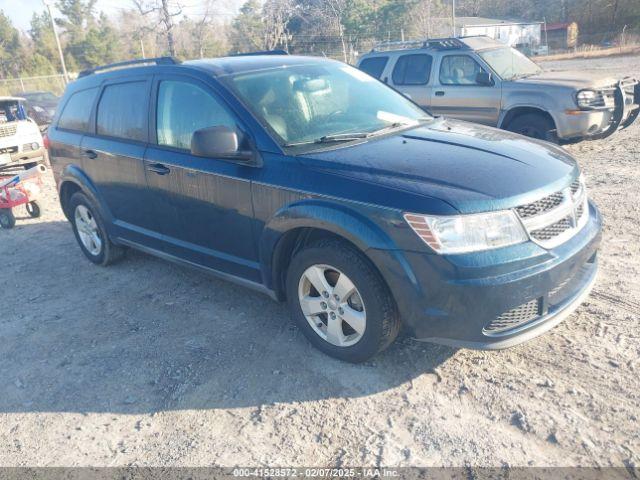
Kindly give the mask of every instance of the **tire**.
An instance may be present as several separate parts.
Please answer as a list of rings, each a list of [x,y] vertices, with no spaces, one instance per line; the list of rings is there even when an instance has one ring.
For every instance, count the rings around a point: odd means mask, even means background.
[[[11,209],[0,209],[0,227],[3,229],[11,229],[15,227],[16,221],[15,217]]]
[[[69,205],[70,217],[74,233],[80,247],[87,258],[95,264],[105,266],[112,264],[121,258],[124,253],[124,249],[110,241],[105,226],[104,222],[97,209],[84,193],[78,192],[70,197]],[[84,213],[86,218],[92,219],[95,224],[95,233],[99,242],[95,241],[95,236],[93,243],[89,243],[85,244],[84,235],[88,235],[83,227],[78,225],[81,222],[86,225],[86,221],[78,218],[80,212]]]
[[[344,242],[332,239],[317,242],[297,253],[292,260],[287,273],[286,285],[288,302],[293,318],[307,339],[317,348],[329,356],[352,363],[358,363],[366,361],[389,346],[397,336],[400,329],[400,322],[393,298],[379,274],[364,255]],[[331,289],[326,298],[309,281],[308,272],[325,268],[323,277]],[[345,275],[355,289],[351,295],[339,300],[333,300],[334,292],[340,293],[341,288],[333,289],[341,275]],[[311,299],[316,309],[325,308],[317,315],[304,315],[302,304],[305,298]],[[329,332],[329,321],[339,326],[339,333],[337,338],[335,327]],[[360,323],[356,326],[355,318],[361,321],[364,313],[364,329]],[[343,337],[341,342],[335,343],[330,340]],[[334,314],[334,320],[330,320],[329,314]],[[352,328],[352,324],[361,331],[359,332]],[[324,307],[318,306],[324,303]]]
[[[27,212],[31,218],[39,218],[41,215],[41,210],[39,205],[36,201],[32,201],[26,204],[25,203],[25,207]]]
[[[555,131],[555,125],[551,119],[541,114],[532,113],[521,115],[512,120],[507,127],[507,130],[524,135],[529,137],[547,141],[554,143],[558,143],[558,138]]]

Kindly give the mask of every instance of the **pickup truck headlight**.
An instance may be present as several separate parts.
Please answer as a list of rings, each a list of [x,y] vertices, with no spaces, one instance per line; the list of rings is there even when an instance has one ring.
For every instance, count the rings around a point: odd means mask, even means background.
[[[602,106],[602,95],[598,92],[594,90],[587,89],[581,90],[576,94],[576,102],[578,107],[582,109],[589,109],[598,107]]]
[[[520,221],[512,210],[500,211],[476,214],[445,216],[434,216],[405,213],[404,218],[418,236],[439,254],[446,254],[466,253],[499,248],[528,241],[528,237]]]

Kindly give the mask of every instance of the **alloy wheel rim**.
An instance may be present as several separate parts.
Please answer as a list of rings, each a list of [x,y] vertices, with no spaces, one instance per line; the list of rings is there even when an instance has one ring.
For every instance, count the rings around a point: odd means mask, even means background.
[[[99,255],[102,249],[102,241],[98,227],[95,218],[89,209],[83,205],[77,205],[75,212],[75,223],[78,234],[83,245],[89,252],[91,255],[95,256]]]
[[[299,303],[305,318],[316,334],[329,343],[336,346],[343,347],[351,346],[360,341],[366,329],[366,313],[365,306],[359,291],[348,276],[336,268],[329,265],[317,264],[311,266],[305,270],[300,279],[298,289]]]

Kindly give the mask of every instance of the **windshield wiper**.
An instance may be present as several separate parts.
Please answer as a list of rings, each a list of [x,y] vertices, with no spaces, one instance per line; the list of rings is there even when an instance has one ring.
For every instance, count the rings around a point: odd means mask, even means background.
[[[352,141],[366,138],[371,134],[364,132],[358,132],[354,133],[344,133],[328,135],[323,136],[315,140],[313,143],[324,143],[341,142]]]

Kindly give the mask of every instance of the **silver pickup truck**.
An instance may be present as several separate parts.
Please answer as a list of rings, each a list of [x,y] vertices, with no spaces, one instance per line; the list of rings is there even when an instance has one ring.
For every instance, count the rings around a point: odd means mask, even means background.
[[[395,88],[432,113],[502,128],[532,137],[560,143],[567,143],[607,137],[620,128],[626,128],[636,119],[640,110],[640,83],[631,77],[619,79],[604,76],[599,78],[580,72],[546,72],[519,51],[487,37],[486,36],[438,39],[415,42],[387,43],[362,56],[356,64],[359,68]]]

